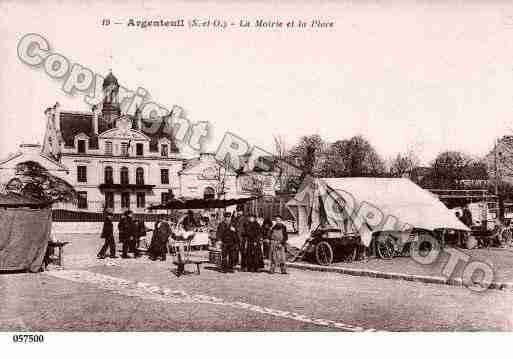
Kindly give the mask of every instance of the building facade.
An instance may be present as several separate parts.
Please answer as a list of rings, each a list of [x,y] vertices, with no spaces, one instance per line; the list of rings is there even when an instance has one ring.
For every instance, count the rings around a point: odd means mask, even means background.
[[[142,212],[148,205],[165,201],[171,193],[176,194],[180,192],[178,172],[182,170],[184,160],[180,155],[173,136],[171,126],[171,116],[161,119],[157,128],[143,120],[139,110],[133,116],[122,114],[118,98],[119,88],[118,79],[110,72],[103,82],[103,102],[98,106],[94,106],[90,112],[63,111],[58,103],[44,112],[47,117],[47,125],[42,152],[52,157],[68,169],[68,174],[63,178],[73,185],[78,194],[77,210],[99,211],[108,208],[118,211],[129,209]]]
[[[49,165],[54,173],[74,186],[78,194],[78,202],[71,204],[58,204],[57,208],[85,211],[101,212],[108,207],[116,212],[130,209],[136,212],[144,212],[149,205],[165,202],[170,196],[200,198],[232,198],[251,195],[247,187],[242,186],[236,173],[219,165],[215,159],[214,154],[205,153],[193,158],[185,158],[180,152],[172,132],[172,124],[173,114],[159,119],[158,126],[143,118],[137,109],[134,115],[122,114],[118,98],[119,84],[115,76],[110,72],[103,82],[103,100],[101,104],[93,107],[91,112],[63,111],[58,103],[45,111],[47,125],[42,148],[32,148],[40,157],[39,162],[47,169]],[[6,182],[15,166],[14,158],[3,162],[5,170],[0,169]],[[8,166],[11,172],[6,171]]]

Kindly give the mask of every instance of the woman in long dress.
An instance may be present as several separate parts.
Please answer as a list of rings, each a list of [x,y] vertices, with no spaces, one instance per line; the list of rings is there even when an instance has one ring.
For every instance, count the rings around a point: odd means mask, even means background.
[[[148,249],[148,253],[149,259],[154,260],[158,257],[157,252],[158,245],[157,230],[161,221],[160,219],[157,219],[154,225],[154,227],[150,243],[150,245]]]
[[[287,274],[287,269],[286,264],[285,253],[288,237],[286,226],[282,222],[281,216],[277,216],[275,223],[271,229],[269,233],[270,241],[270,268],[269,273],[273,274],[277,265],[280,267],[282,274]]]
[[[256,221],[255,216],[251,213],[249,220],[246,224],[245,232],[247,247],[247,268],[249,272],[258,272],[260,268],[263,268],[263,264],[262,243],[262,230],[260,226]]]

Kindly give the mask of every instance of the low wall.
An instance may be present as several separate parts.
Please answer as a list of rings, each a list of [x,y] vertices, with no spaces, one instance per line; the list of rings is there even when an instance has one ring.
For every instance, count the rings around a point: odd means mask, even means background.
[[[52,222],[52,233],[57,235],[68,234],[72,234],[95,235],[100,237],[103,224],[103,222]],[[204,232],[202,233],[197,233],[191,243],[191,246],[195,247],[209,246],[209,238],[208,233]],[[149,244],[152,236],[152,232],[148,232],[145,238],[147,244]],[[114,235],[117,240],[118,237],[117,228],[118,222],[114,222]],[[150,229],[154,229],[154,222],[145,222],[146,227]]]
[[[103,227],[103,222],[52,222],[52,232],[58,234],[96,234],[100,235]],[[154,226],[154,222],[145,222],[146,227],[152,230]],[[117,234],[117,230],[118,222],[114,222],[114,233]]]

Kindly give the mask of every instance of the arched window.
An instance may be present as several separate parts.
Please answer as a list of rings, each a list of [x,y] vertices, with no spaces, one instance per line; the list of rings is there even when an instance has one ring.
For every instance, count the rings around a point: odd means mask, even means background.
[[[214,199],[215,197],[215,190],[211,187],[206,187],[204,190],[204,199]]]
[[[113,184],[113,171],[112,167],[108,166],[109,167],[105,167],[104,174],[104,180],[106,184]]]
[[[140,185],[144,185],[144,169],[140,167],[136,169],[136,184]]]
[[[127,167],[122,167],[120,171],[120,180],[121,184],[129,184],[129,172]]]

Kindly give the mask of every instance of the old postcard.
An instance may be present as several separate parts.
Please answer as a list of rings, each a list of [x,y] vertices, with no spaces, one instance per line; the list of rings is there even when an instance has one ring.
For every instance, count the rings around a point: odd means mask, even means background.
[[[50,332],[230,332],[339,332],[356,332],[365,337],[370,332],[510,332],[513,328],[513,95],[513,4],[506,1],[282,1],[173,2],[161,1],[90,1],[1,1],[0,126],[0,331],[12,333],[7,341],[20,344],[44,343]]]

